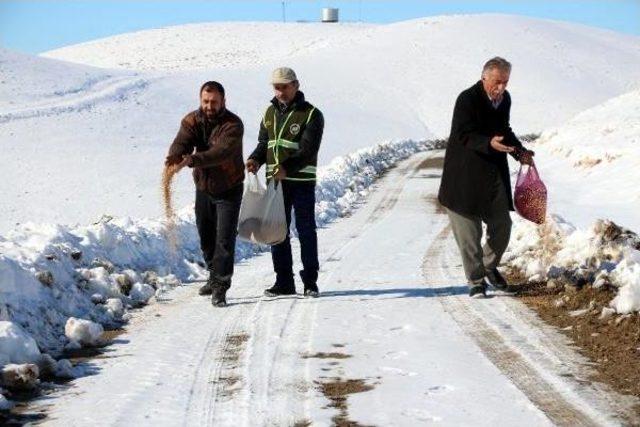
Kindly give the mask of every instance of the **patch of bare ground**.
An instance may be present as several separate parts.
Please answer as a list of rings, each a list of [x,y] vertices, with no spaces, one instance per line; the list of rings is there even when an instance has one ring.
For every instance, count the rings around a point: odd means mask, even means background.
[[[221,355],[221,359],[227,367],[235,367],[240,358],[241,354],[244,349],[244,345],[249,338],[248,334],[234,334],[226,337],[225,342],[225,352]]]
[[[444,157],[435,157],[426,159],[417,166],[416,170],[427,169],[442,169],[444,164]],[[446,210],[444,208],[439,202],[436,195],[430,194],[424,197],[428,205],[434,206],[436,214],[446,214]],[[426,177],[433,178],[440,178],[440,175],[430,175]]]
[[[364,425],[356,422],[349,419],[347,397],[351,394],[366,392],[372,390],[374,387],[368,384],[362,379],[344,379],[336,377],[330,380],[322,382],[316,381],[317,388],[331,401],[329,407],[335,408],[340,412],[332,418],[335,427],[365,427]]]
[[[231,376],[223,376],[216,380],[214,380],[214,382],[219,383],[223,385],[223,387],[231,388],[232,387],[240,381],[240,377],[233,375]]]
[[[102,335],[101,337],[102,341],[106,343],[110,343],[120,336],[121,335],[125,333],[125,329],[123,328],[116,328],[118,329],[105,330]]]
[[[608,285],[595,289],[590,283],[577,288],[574,284],[553,280],[522,284],[517,296],[528,306],[537,312],[540,318],[547,323],[556,327],[571,339],[578,348],[593,364],[594,375],[593,380],[607,384],[620,394],[630,395],[640,398],[640,372],[638,368],[640,361],[640,317],[637,313],[626,315],[617,315],[609,308],[609,304],[616,294],[616,289]],[[513,272],[508,276],[511,282],[516,283],[524,277],[517,272]],[[634,425],[640,425],[640,405],[634,408],[637,418],[629,422]]]
[[[352,394],[366,392],[372,390],[374,386],[366,383],[364,379],[347,379],[337,376],[327,378],[321,376],[319,381],[314,382],[317,388],[330,402],[328,407],[337,409],[339,413],[332,418],[333,427],[363,427],[365,426],[349,419],[348,406],[348,396]],[[337,360],[351,358],[353,355],[337,352],[318,352],[313,354],[302,354],[301,357],[305,359],[328,359],[333,361],[323,362],[333,368],[322,368],[323,371],[329,371],[337,368],[340,376],[341,374],[340,364]],[[336,343],[332,345],[335,348],[343,348],[347,345],[343,343]],[[303,423],[307,421],[301,421],[300,426],[310,425]]]
[[[424,161],[419,164],[416,168],[416,170],[427,169],[442,169],[444,164],[444,157],[434,157],[426,159]]]
[[[310,354],[303,354],[301,357],[304,359],[312,358],[323,359],[342,359],[351,358],[352,356],[348,354],[336,352],[316,352],[318,353]]]
[[[235,373],[239,363],[247,341],[249,341],[249,334],[242,333],[229,335],[225,338],[224,351],[220,356],[223,367],[221,374],[214,382],[220,385],[219,396],[226,399],[231,398],[239,389],[243,379]]]

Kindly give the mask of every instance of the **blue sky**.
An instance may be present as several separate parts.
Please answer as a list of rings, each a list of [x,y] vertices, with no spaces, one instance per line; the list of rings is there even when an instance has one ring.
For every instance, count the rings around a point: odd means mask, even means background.
[[[58,47],[130,31],[195,22],[226,21],[282,21],[282,2],[277,0],[196,1],[146,0],[129,1],[119,0],[79,0],[57,1],[49,0],[29,1],[0,0],[0,46],[31,53],[38,53]],[[640,36],[640,0],[578,1],[563,0],[549,1],[512,0],[508,1],[418,1],[414,0],[332,1],[301,0],[285,2],[287,21],[318,21],[322,7],[339,7],[341,20],[380,23],[392,22],[432,15],[463,13],[498,12],[577,22]]]

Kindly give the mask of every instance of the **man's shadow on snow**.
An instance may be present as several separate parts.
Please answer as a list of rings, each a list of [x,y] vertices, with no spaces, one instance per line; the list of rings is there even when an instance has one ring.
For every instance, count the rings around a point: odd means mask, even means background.
[[[450,286],[431,288],[420,287],[410,288],[371,289],[362,289],[338,291],[325,291],[320,293],[324,297],[387,297],[391,299],[400,298],[424,298],[441,297],[459,295],[467,295],[469,291],[468,285],[458,285],[456,286]]]

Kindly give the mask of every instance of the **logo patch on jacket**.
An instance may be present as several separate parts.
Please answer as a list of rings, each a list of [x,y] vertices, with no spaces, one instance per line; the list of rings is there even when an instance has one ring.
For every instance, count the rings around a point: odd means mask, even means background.
[[[300,125],[295,123],[291,125],[289,130],[292,135],[297,135],[300,131]]]

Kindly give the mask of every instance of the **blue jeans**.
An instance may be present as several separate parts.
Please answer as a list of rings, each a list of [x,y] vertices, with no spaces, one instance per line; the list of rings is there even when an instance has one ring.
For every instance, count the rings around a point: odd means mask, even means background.
[[[300,274],[305,287],[317,284],[319,266],[317,238],[315,216],[315,182],[297,182],[282,180],[287,227],[289,229],[291,222],[291,215],[292,207],[295,217],[295,223],[301,248],[301,258],[303,269]],[[281,243],[271,247],[271,251],[277,285],[286,288],[294,288],[293,261],[289,234],[286,239]]]

